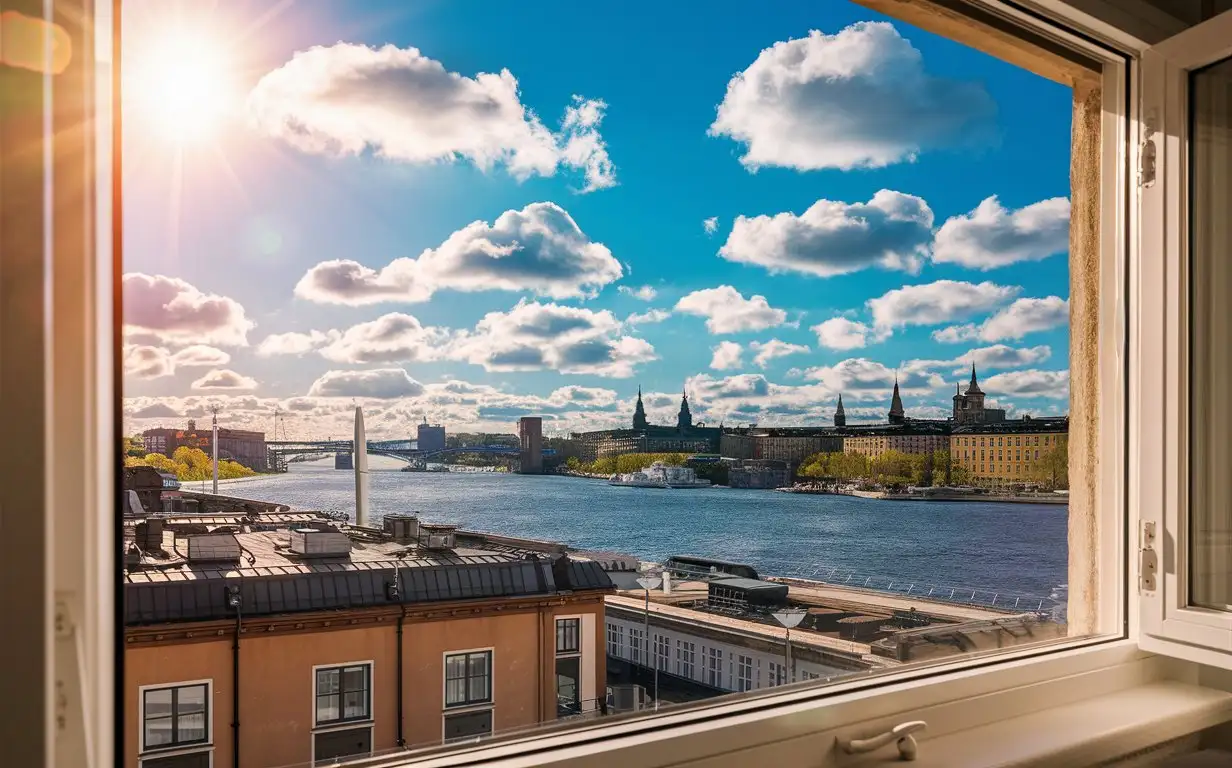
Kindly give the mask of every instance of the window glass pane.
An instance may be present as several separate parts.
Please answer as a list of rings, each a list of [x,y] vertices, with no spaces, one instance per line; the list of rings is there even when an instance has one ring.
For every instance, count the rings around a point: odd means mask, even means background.
[[[339,689],[339,671],[336,669],[317,670],[317,694],[322,695],[326,694],[337,693]]]
[[[189,686],[177,689],[176,711],[180,713],[204,712],[206,704],[206,690],[205,686]]]
[[[367,667],[364,666],[346,668],[343,673],[343,690],[350,691],[360,691],[366,689]]]
[[[172,744],[174,740],[173,721],[169,715],[155,718],[146,717],[144,732],[145,744],[146,748]]]
[[[342,717],[348,719],[365,717],[367,714],[367,692],[357,691],[343,694],[343,710]]]
[[[317,721],[320,722],[330,721],[339,719],[340,714],[339,697],[336,693],[319,697],[317,699]]]
[[[1191,74],[1191,198],[1192,340],[1191,413],[1191,601],[1201,606],[1225,610],[1232,608],[1232,439],[1232,395],[1228,394],[1232,375],[1232,314],[1228,307],[1232,296],[1232,113],[1232,58]]]
[[[144,709],[147,719],[151,717],[158,717],[170,715],[172,711],[172,707],[173,689],[162,689],[158,690],[150,690],[145,692],[145,702]]]
[[[206,715],[202,712],[197,713],[179,715],[176,720],[177,728],[177,742],[203,741],[206,737]]]

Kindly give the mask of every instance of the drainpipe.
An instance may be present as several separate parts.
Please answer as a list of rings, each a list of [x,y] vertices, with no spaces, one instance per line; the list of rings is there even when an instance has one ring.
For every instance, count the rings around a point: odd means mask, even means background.
[[[393,586],[393,597],[399,601],[401,612],[397,619],[396,632],[396,669],[397,681],[396,685],[397,739],[396,743],[398,747],[406,747],[404,732],[404,624],[406,616],[406,604],[401,592],[401,560],[395,566],[395,580]]]
[[[233,731],[232,758],[232,768],[240,768],[240,695],[239,691],[240,675],[240,638],[242,626],[242,601],[239,586],[228,586],[228,602],[235,610],[235,625],[232,650],[232,664],[233,668],[232,685],[232,703],[233,719],[231,724]]]

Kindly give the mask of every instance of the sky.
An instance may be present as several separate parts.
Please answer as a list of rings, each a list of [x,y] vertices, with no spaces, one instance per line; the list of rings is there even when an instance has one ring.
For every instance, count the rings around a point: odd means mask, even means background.
[[[529,5],[465,0],[391,0],[387,2],[127,0],[123,22],[124,410],[127,430],[176,425],[221,405],[220,424],[300,439],[346,434],[357,403],[373,437],[409,437],[424,418],[459,431],[514,432],[520,415],[543,415],[549,434],[628,425],[640,386],[651,423],[673,423],[683,390],[696,420],[711,425],[828,425],[841,393],[849,422],[884,420],[896,377],[909,417],[943,417],[974,362],[990,400],[1014,416],[1064,414],[1068,403],[1069,88],[841,0],[806,3],[769,0],[752,13],[747,2],[581,4],[539,0]]]

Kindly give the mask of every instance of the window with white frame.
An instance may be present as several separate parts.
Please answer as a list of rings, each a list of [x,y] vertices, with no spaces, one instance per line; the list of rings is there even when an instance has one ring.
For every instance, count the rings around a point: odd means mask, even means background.
[[[493,650],[480,650],[445,655],[445,707],[461,707],[492,703],[492,668]]]
[[[186,684],[144,689],[141,693],[142,735],[142,751],[203,745],[210,742],[210,685],[207,681]]]
[[[315,725],[319,727],[372,719],[371,693],[372,663],[355,664],[318,668],[314,671]]]
[[[723,688],[723,683],[722,669],[723,665],[723,652],[721,648],[709,647],[707,651],[706,683],[714,688]]]
[[[1208,583],[1204,586],[1198,583],[1200,578],[1205,578],[1209,582],[1215,581],[1217,574],[1206,573],[1213,567],[1217,568],[1217,564],[1220,560],[1221,554],[1218,539],[1225,531],[1225,522],[1217,518],[1201,518],[1202,510],[1189,508],[1179,509],[1179,503],[1168,509],[1167,514],[1171,514],[1179,521],[1179,515],[1185,515],[1185,519],[1189,521],[1193,530],[1193,540],[1188,539],[1180,540],[1187,549],[1189,561],[1185,564],[1199,569],[1198,575],[1193,572],[1175,574],[1175,578],[1189,579],[1178,592],[1186,596],[1186,604],[1180,608],[1189,608],[1188,600],[1191,598],[1198,607],[1208,607],[1219,604],[1218,591],[1214,584]],[[1189,461],[1189,466],[1185,470],[1189,470],[1201,462],[1210,461],[1212,456],[1210,446],[1204,447],[1204,438],[1189,420],[1189,412],[1179,413],[1178,423],[1184,422],[1192,434],[1185,435],[1185,444],[1190,446],[1191,455],[1185,457]],[[944,328],[936,329],[936,333],[941,333],[950,328],[955,329],[950,336],[955,338],[982,339],[981,343],[985,343],[995,328],[995,324],[987,325],[995,318],[995,314],[989,314],[988,318],[975,318],[970,324],[972,328],[966,328],[961,325],[948,325]],[[1112,626],[1120,626],[1120,621],[1108,621],[1098,618],[1094,620],[1074,621],[1074,635],[1089,635]],[[1195,359],[1201,352],[1191,350],[1194,356],[1193,360],[1180,361],[1186,364],[1177,367],[1176,371],[1188,371],[1188,376],[1198,379],[1201,375],[1200,368],[1205,365],[1207,369],[1218,364],[1213,353],[1211,359],[1204,362]],[[1213,497],[1218,493],[1217,489],[1203,489],[1195,486],[1207,481],[1202,478],[1195,478],[1185,473],[1193,485],[1189,488],[1195,499],[1206,493]],[[1115,605],[1119,605],[1119,600],[1115,599],[1109,590],[1104,589],[1099,591],[1099,604],[1096,610],[1105,611],[1104,602],[1115,606],[1111,610],[1112,615],[1116,613]],[[1182,403],[1182,407],[1193,409],[1194,403],[1198,403],[1203,395],[1199,392],[1194,392],[1188,387],[1194,383],[1182,381],[1177,384],[1185,383],[1187,391],[1193,392],[1191,401]],[[1100,456],[1105,460],[1099,462],[1100,467],[1110,467],[1120,466],[1121,462],[1116,461],[1116,455],[1107,456],[1101,452]],[[1120,563],[1100,561],[1098,563],[1101,571],[1111,570],[1120,571]],[[1100,409],[1100,419],[1104,419],[1110,417],[1115,420],[1120,412],[1115,409]],[[1103,382],[1103,386],[1098,387],[1100,391],[1117,391],[1120,387],[1113,386],[1108,382]],[[1111,483],[1115,491],[1125,491],[1121,484],[1117,484],[1114,476]],[[1100,445],[1100,451],[1110,451],[1115,454],[1115,446]],[[1164,529],[1173,524],[1172,518],[1168,520],[1160,520]],[[1161,444],[1174,445],[1180,445],[1175,441],[1161,440]],[[1086,542],[1091,545],[1090,551],[1098,552],[1094,546],[1094,542]],[[1124,597],[1124,593],[1118,588],[1115,593],[1120,597]],[[1116,137],[1104,137],[1104,142],[1111,142]],[[1117,524],[1124,524],[1124,519],[1114,518]],[[1215,275],[1210,278],[1217,283],[1221,278]],[[1084,503],[1077,500],[1072,503],[1078,507]],[[1198,297],[1194,297],[1195,306],[1202,300]],[[1015,17],[1018,22],[1027,23],[1023,18]],[[1056,349],[1052,349],[1053,356],[1060,356]],[[1170,402],[1165,398],[1161,398],[1158,402]],[[750,158],[748,163],[753,163],[757,158]],[[1131,535],[1131,540],[1137,540],[1137,535]],[[1205,546],[1207,551],[1203,552],[1197,551]],[[1121,143],[1136,145],[1135,141]],[[1068,45],[1070,37],[1063,37]],[[897,326],[893,328],[898,332],[902,327]],[[1194,318],[1195,323],[1201,322],[1199,318]],[[909,32],[904,32],[900,34],[909,36]],[[1158,285],[1164,285],[1164,281],[1160,280]],[[658,642],[655,642],[658,657]],[[1109,189],[1115,189],[1115,186],[1109,185]],[[978,285],[973,278],[972,285]],[[1199,455],[1206,449],[1207,454]],[[1101,487],[1109,485],[1105,481]],[[1120,108],[1113,105],[1107,108]],[[1118,541],[1114,535],[1111,540]],[[1089,513],[1093,511],[1088,509],[1084,511]],[[1003,308],[1008,312],[1009,306]],[[1108,143],[1114,147],[1116,143]],[[1009,202],[1004,204],[1012,207]],[[1133,531],[1133,534],[1138,534],[1138,531]],[[1001,308],[994,312],[1001,312]],[[998,282],[1003,287],[1008,287]],[[1115,283],[1111,288],[1116,288]],[[1189,503],[1194,503],[1192,498]],[[749,149],[750,155],[753,149]],[[1100,478],[1106,477],[1100,474]],[[1174,487],[1172,491],[1178,491]],[[937,222],[941,223],[940,217]],[[980,442],[983,444],[983,437]],[[1121,90],[1131,90],[1126,88]],[[1074,304],[1078,304],[1077,299]],[[1115,433],[1115,429],[1110,430]],[[1076,493],[1076,498],[1080,495]],[[1105,471],[1101,468],[1100,472]]]
[[[664,635],[655,634],[655,667],[661,671],[667,671],[669,666],[670,658],[670,642],[668,637]]]
[[[579,638],[581,623],[579,618],[557,618],[557,634],[558,638],[555,665],[555,674],[558,718],[580,714],[582,710],[582,656]],[[614,625],[610,623],[606,626],[609,634],[609,653],[614,633]],[[561,642],[562,627],[564,636],[573,637],[571,642]]]
[[[742,692],[752,690],[754,686],[754,677],[753,658],[745,655],[736,655],[735,659],[736,671],[736,690]]]
[[[624,626],[614,623],[608,623],[607,629],[608,635],[608,654],[615,657],[622,657],[624,654]]]
[[[629,660],[636,665],[642,663],[643,656],[647,654],[647,650],[645,646],[646,640],[645,634],[643,629],[635,627],[629,627]]]
[[[693,679],[695,671],[696,643],[678,639],[676,642],[676,674],[687,679]]]
[[[774,687],[782,685],[787,682],[786,664],[770,661],[767,665],[767,687]]]

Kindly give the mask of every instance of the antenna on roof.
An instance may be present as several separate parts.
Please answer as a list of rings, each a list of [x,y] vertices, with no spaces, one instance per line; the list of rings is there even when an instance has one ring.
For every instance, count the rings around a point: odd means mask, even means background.
[[[218,495],[218,421],[217,417],[222,408],[216,403],[212,403],[209,407],[212,417],[212,432],[211,437],[212,459],[212,494]]]

